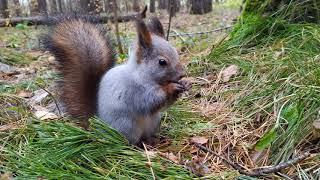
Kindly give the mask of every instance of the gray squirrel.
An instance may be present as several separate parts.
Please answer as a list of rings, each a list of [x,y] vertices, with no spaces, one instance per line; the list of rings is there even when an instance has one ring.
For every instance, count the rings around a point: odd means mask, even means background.
[[[71,115],[81,119],[85,122],[91,117],[96,115],[108,124],[126,137],[130,144],[137,144],[142,141],[149,142],[158,131],[160,126],[160,113],[174,103],[181,93],[185,92],[191,88],[191,83],[182,79],[185,75],[185,70],[179,61],[179,57],[176,50],[165,38],[163,27],[160,21],[155,17],[149,19],[146,24],[141,18],[136,18],[137,39],[126,63],[115,66],[115,54],[109,38],[105,36],[106,32],[102,26],[94,23],[87,18],[70,17],[59,20],[47,35],[44,42],[45,47],[54,55],[59,65],[58,69],[62,73],[63,77],[61,85],[61,99],[65,105],[67,112]]]

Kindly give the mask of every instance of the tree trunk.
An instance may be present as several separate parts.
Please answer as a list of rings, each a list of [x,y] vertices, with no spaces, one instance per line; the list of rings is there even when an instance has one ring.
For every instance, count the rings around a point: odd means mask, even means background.
[[[158,5],[159,3],[158,8],[161,9],[167,9],[168,5],[168,1],[170,0],[158,0]]]
[[[15,9],[14,7],[15,11],[15,15],[19,17],[20,15],[21,17],[21,8],[19,0],[14,0],[13,3],[14,1]]]
[[[58,2],[58,12],[62,13],[63,11],[62,4],[62,0],[58,0],[57,4]]]
[[[50,1],[51,4],[49,4],[51,12],[50,10],[51,15],[52,14],[54,14],[58,12],[58,10],[57,1],[55,0]]]
[[[38,4],[38,12],[42,14],[47,14],[47,5],[46,0],[37,0]]]
[[[9,16],[8,1],[6,0],[0,0],[0,12],[2,17],[4,18],[8,18]]]
[[[149,4],[150,8],[150,12],[153,13],[155,12],[155,0],[150,0],[150,6]]]
[[[102,9],[102,4],[101,0],[91,0],[89,5],[91,10],[91,14],[100,14],[98,13],[102,12],[103,8]]]
[[[113,8],[112,7],[112,0],[104,0],[105,7],[105,11],[107,14],[111,13]]]
[[[140,5],[139,0],[133,0],[133,7],[132,7],[135,12],[139,12],[140,10]]]
[[[204,14],[212,11],[212,0],[192,0],[190,1],[191,5],[190,14]]]
[[[255,0],[246,0],[245,7],[243,11],[243,14],[249,13],[258,14],[266,16],[274,14],[284,9],[286,9],[285,13],[277,13],[277,15],[281,14],[282,17],[292,22],[303,22],[320,23],[320,1],[318,0],[311,0],[307,1],[303,0],[272,0],[268,3],[264,3],[263,1]]]
[[[179,12],[181,4],[180,5],[180,0],[166,0],[168,1],[167,4],[168,2],[167,7],[167,12],[170,13],[170,9],[172,8],[172,16],[175,16],[177,12]]]
[[[80,12],[83,13],[88,13],[89,12],[89,8],[90,0],[80,0]]]

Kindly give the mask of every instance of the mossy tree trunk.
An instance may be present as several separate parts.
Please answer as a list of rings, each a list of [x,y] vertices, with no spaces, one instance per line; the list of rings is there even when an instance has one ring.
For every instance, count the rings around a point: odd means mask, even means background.
[[[243,14],[252,13],[256,14],[260,14],[264,16],[271,16],[269,15],[277,16],[281,16],[293,22],[306,22],[319,23],[320,21],[320,1],[318,0],[311,0],[307,1],[303,0],[268,0],[264,1],[258,0],[246,0],[245,7],[243,13]]]

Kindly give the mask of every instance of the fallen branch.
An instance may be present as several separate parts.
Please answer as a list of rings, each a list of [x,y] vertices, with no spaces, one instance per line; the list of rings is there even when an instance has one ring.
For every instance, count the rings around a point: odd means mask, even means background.
[[[185,33],[180,33],[179,35],[175,34],[169,35],[169,37],[184,36],[189,36],[196,35],[207,34],[215,32],[217,32],[228,29],[232,28],[234,26],[227,26],[225,27],[219,28],[208,31],[199,32]]]
[[[30,17],[16,17],[12,18],[0,19],[0,27],[3,27],[14,26],[20,23],[27,23],[27,25],[43,25],[48,23],[48,20],[57,18],[59,16],[48,16],[50,17],[42,16],[34,16]],[[145,16],[144,12],[136,14],[121,16],[119,16],[116,18],[117,22],[127,22],[133,20],[138,17],[140,17],[144,18]],[[115,18],[112,16],[92,16],[98,24],[99,23],[106,23],[110,20],[113,23]]]
[[[195,144],[195,146],[202,150],[211,154],[219,158],[225,163],[229,165],[240,173],[245,175],[254,177],[261,176],[268,174],[279,172],[281,170],[291,166],[309,157],[310,157],[311,153],[307,152],[297,157],[287,161],[274,166],[266,167],[261,167],[249,170],[247,170],[241,166],[237,163],[231,161],[216,153],[210,149],[209,149],[204,146],[199,144]]]

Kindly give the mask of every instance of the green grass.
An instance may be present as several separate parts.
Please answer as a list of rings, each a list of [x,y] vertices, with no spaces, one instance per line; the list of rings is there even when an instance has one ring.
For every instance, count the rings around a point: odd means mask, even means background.
[[[37,59],[21,51],[16,50],[11,48],[0,48],[0,62],[3,63],[11,65],[21,65],[19,66],[27,65],[36,60]]]
[[[222,68],[228,65],[234,64],[241,68],[241,73],[231,81],[238,85],[230,87],[228,92],[219,94],[220,98],[230,101],[232,107],[237,112],[243,115],[254,123],[257,116],[260,116],[262,122],[272,122],[273,125],[269,127],[269,131],[259,140],[255,147],[258,150],[262,150],[271,146],[271,163],[275,164],[286,161],[293,155],[300,145],[308,139],[316,138],[308,135],[313,131],[312,122],[317,118],[320,107],[320,60],[319,56],[320,38],[320,26],[316,24],[292,24],[280,18],[264,17],[250,14],[241,18],[239,23],[234,28],[228,40],[224,42],[221,46],[213,50],[206,61],[214,69],[209,69],[204,66],[202,71],[209,71],[213,72]],[[230,96],[235,97],[230,100]]]
[[[40,177],[44,177],[48,179],[112,179],[117,178],[148,179],[152,179],[151,167],[154,172],[155,178],[160,179],[166,178],[173,179],[191,179],[190,173],[180,166],[171,163],[163,159],[158,156],[150,157],[152,162],[149,168],[148,161],[146,155],[142,152],[128,145],[125,139],[118,133],[99,120],[95,119],[91,119],[90,131],[86,131],[65,122],[41,122],[33,121],[23,128],[13,131],[8,132],[4,141],[2,152],[0,157],[3,163],[0,163],[0,171],[5,172],[10,172],[19,179],[36,179]]]

